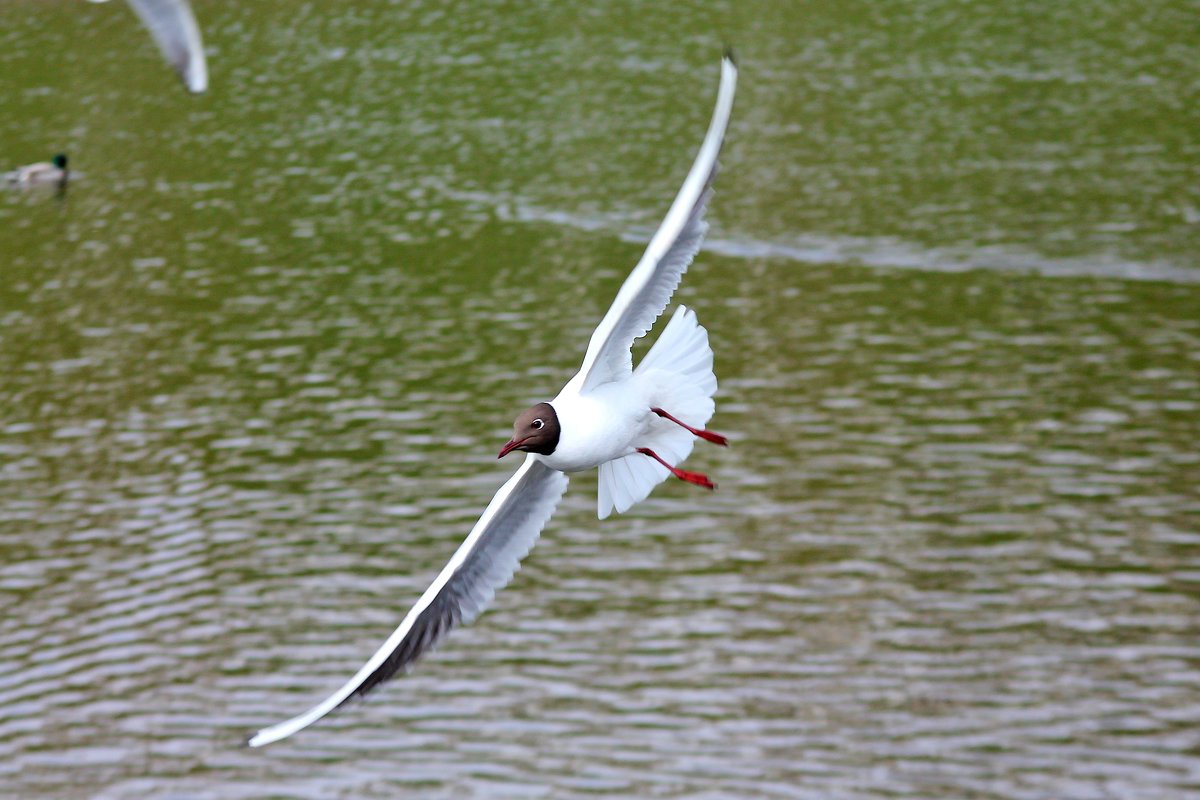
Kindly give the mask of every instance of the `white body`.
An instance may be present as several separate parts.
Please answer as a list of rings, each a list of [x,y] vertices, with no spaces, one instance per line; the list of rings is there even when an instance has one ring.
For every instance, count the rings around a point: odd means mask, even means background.
[[[5,174],[5,180],[9,183],[21,187],[50,186],[63,183],[67,175],[66,171],[48,162],[40,162],[35,164],[24,166]]]
[[[652,489],[670,475],[668,470],[652,458],[636,451],[647,447],[674,467],[688,457],[696,440],[688,430],[653,413],[652,408],[661,408],[695,428],[703,428],[713,414],[717,383],[713,370],[713,356],[705,329],[696,321],[695,313],[680,305],[665,329],[635,370],[622,377],[585,390],[577,375],[551,402],[560,421],[560,439],[552,455],[536,457],[548,466],[567,473],[600,467],[597,506],[598,518],[606,518],[614,508],[621,513],[647,496]]]
[[[551,402],[558,417],[561,428],[560,440],[553,454],[539,457],[546,465],[564,472],[576,472],[594,468],[605,462],[634,453],[637,446],[643,446],[656,421],[664,422],[649,410],[660,403],[652,381],[631,377],[624,381],[605,384],[590,392],[581,393],[569,385]]]

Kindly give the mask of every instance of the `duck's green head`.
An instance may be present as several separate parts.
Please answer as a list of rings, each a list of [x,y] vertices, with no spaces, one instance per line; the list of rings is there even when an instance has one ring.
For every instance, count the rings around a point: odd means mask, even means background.
[[[52,162],[58,169],[65,169],[68,161],[66,154],[60,153],[53,156]]]

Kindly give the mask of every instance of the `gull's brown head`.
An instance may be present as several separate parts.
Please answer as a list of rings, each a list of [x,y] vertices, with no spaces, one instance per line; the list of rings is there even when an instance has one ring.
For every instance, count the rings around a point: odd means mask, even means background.
[[[544,455],[553,453],[558,443],[560,435],[560,427],[556,412],[550,404],[544,402],[531,407],[518,416],[514,424],[514,434],[512,439],[504,445],[497,458],[502,458],[514,449]]]

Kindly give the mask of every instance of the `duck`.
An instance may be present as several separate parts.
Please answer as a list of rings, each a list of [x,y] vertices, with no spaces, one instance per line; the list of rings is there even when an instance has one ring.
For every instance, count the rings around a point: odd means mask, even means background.
[[[23,188],[28,188],[40,186],[52,186],[65,187],[69,177],[68,160],[66,154],[60,153],[55,155],[50,162],[40,162],[16,168],[5,175],[6,182],[16,187]]]

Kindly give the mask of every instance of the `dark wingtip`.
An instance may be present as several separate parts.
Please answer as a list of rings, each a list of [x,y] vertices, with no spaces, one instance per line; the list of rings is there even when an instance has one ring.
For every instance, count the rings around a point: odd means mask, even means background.
[[[732,46],[727,44],[724,50],[723,58],[730,61],[736,68],[738,64],[736,55]]]

